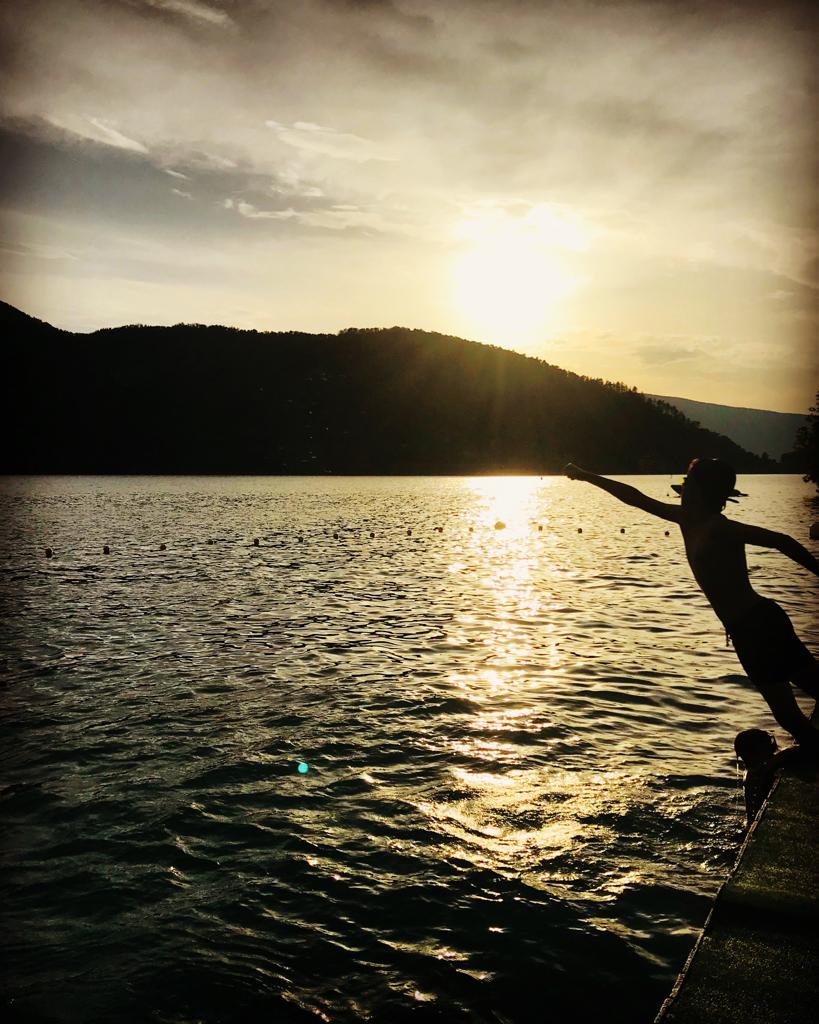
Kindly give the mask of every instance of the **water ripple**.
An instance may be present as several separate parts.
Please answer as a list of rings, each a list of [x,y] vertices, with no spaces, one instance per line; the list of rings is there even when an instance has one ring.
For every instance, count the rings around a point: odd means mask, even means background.
[[[771,723],[688,575],[677,537],[598,493],[563,480],[47,478],[3,481],[0,592],[5,605],[2,740],[5,1009],[22,1021],[319,1021],[529,1021],[532,1005],[572,1005],[575,1019],[650,1020],[684,959],[736,849],[740,811],[731,743],[737,728]],[[808,517],[797,478],[756,478],[742,517],[803,537]],[[787,606],[809,643],[819,639],[798,569],[759,557],[760,588]],[[665,499],[665,478],[642,478],[639,485]]]

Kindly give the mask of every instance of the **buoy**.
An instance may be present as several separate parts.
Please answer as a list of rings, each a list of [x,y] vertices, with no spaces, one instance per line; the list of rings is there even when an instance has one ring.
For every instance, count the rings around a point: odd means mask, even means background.
[[[578,534],[582,534],[583,531],[582,528],[578,528],[577,530]]]
[[[333,534],[333,538],[337,540],[339,536],[337,532],[334,532]]]
[[[666,530],[665,532],[664,530],[664,534],[667,538],[670,535],[668,530]]]
[[[298,543],[303,543],[304,541],[304,539],[302,535],[299,535],[298,538]]]
[[[258,538],[254,538],[253,541],[253,546],[259,547],[259,540]]]
[[[374,539],[375,535],[374,532],[370,532],[369,536],[370,536],[371,539]]]
[[[500,530],[505,528],[506,524],[502,521],[499,520],[495,522],[494,527],[496,530]]]
[[[819,539],[819,521],[818,521],[810,525],[809,533],[809,537],[814,540]]]
[[[309,765],[305,762],[301,761],[303,762],[299,762],[297,770],[301,774],[307,774],[309,770]]]
[[[45,550],[45,554],[47,558],[51,558],[53,555],[53,549],[49,547],[48,546]]]
[[[165,543],[161,543],[159,549],[161,551],[165,551],[166,549],[166,545]]]
[[[103,554],[107,555],[110,554],[110,548],[108,545],[104,545],[103,550]]]
[[[621,534],[625,534],[625,528],[620,528],[620,532]]]
[[[208,538],[207,543],[209,545],[213,545],[214,542],[213,539]]]
[[[472,533],[474,532],[474,529],[471,525],[469,528],[469,532]]]

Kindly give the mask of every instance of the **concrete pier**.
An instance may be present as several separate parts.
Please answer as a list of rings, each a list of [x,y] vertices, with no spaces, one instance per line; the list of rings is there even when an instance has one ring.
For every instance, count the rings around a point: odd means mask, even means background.
[[[819,1019],[819,771],[814,767],[788,768],[778,780],[743,843],[733,871],[720,890],[700,936],[671,993],[658,1014],[655,1024],[800,1024]]]

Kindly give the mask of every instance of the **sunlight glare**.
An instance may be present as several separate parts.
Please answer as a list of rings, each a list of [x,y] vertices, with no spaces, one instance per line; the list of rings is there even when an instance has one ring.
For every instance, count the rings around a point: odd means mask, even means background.
[[[580,280],[571,267],[571,255],[587,249],[589,232],[578,220],[553,204],[537,204],[522,215],[513,215],[492,205],[482,205],[471,211],[458,226],[455,236],[466,243],[456,262],[454,270],[455,303],[460,314],[480,340],[525,345],[541,341],[555,326],[555,318],[560,302],[574,290]]]

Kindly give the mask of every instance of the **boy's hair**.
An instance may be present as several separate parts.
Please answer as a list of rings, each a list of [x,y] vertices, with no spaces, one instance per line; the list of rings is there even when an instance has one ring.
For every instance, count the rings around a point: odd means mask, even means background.
[[[735,753],[746,765],[761,762],[774,754],[777,748],[777,743],[774,735],[756,727],[739,732],[735,738],[734,745]]]
[[[716,511],[722,511],[729,497],[739,493],[736,489],[736,474],[733,468],[726,462],[718,458],[704,459],[695,458],[690,462],[686,475],[686,480],[695,482],[706,503]]]

